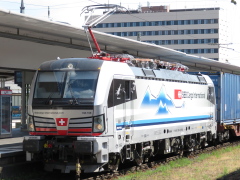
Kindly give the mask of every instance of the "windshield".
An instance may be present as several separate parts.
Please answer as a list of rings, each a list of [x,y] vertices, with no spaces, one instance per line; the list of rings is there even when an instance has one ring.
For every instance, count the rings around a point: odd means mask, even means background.
[[[55,71],[51,72],[39,72],[37,78],[35,87],[34,98],[46,98],[50,99],[57,98],[70,98],[79,99],[77,98],[86,99],[93,99],[95,94],[96,87],[98,75],[99,71],[64,71],[66,72],[60,71]]]
[[[66,85],[64,93],[63,98],[94,98],[95,91],[97,80],[97,72],[91,71],[86,71],[78,72],[74,71],[76,72],[69,72],[66,81]]]

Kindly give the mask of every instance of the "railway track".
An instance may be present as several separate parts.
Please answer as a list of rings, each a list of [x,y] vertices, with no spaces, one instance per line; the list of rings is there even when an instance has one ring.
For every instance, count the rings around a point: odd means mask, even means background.
[[[137,172],[144,171],[152,169],[153,170],[157,167],[168,163],[184,157],[190,158],[194,158],[204,153],[210,153],[216,150],[218,150],[222,148],[226,148],[227,147],[240,145],[240,138],[239,138],[228,142],[227,142],[213,146],[207,147],[203,149],[197,150],[193,152],[184,153],[183,155],[175,155],[169,156],[162,158],[161,159],[157,158],[150,159],[150,161],[139,166],[135,166],[135,165],[125,168],[120,169],[117,171],[104,173],[98,174],[95,176],[91,176],[84,175],[80,178],[76,178],[76,180],[97,180],[116,179],[117,177],[127,175],[127,174]]]
[[[174,161],[183,157],[194,158],[198,156],[203,153],[210,153],[216,150],[232,146],[240,145],[240,138],[233,140],[230,142],[228,142],[214,146],[204,148],[206,149],[197,150],[193,152],[186,153],[181,156],[182,155],[176,155],[161,157],[162,158],[156,157],[151,159],[150,158],[148,163],[143,164],[139,166],[134,165],[133,163],[129,163],[127,167],[122,167],[117,171],[111,172],[107,172],[92,174],[86,174],[82,173],[80,178],[76,178],[74,173],[66,174],[62,174],[58,171],[54,172],[47,172],[43,170],[43,166],[40,164],[28,163],[28,168],[22,168],[22,170],[19,169],[19,165],[15,164],[15,166],[12,166],[9,170],[11,176],[5,176],[4,174],[0,174],[0,180],[4,179],[15,180],[16,178],[20,179],[31,180],[67,180],[65,179],[72,180],[103,180],[110,179],[114,180],[118,177],[126,175],[130,173],[145,171],[149,170],[153,170],[159,166],[164,165],[172,161]],[[21,164],[21,167],[27,167],[26,164]],[[23,171],[20,174],[19,171]],[[14,170],[18,169],[17,171]]]

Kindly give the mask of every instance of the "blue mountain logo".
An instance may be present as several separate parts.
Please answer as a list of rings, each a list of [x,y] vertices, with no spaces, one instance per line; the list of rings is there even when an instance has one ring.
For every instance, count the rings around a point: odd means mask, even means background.
[[[146,91],[143,99],[141,104],[141,108],[155,108],[157,109],[156,114],[160,115],[161,114],[167,114],[171,113],[170,110],[172,108],[183,108],[184,106],[184,102],[182,106],[178,107],[175,106],[172,100],[166,92],[165,86],[162,86],[157,96],[154,96],[151,92],[150,88],[148,87]]]

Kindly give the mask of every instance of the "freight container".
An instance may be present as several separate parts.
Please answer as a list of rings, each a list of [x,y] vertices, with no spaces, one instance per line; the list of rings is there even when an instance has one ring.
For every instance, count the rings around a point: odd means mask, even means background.
[[[240,75],[225,73],[220,72],[215,74],[209,73],[209,75],[212,80],[214,84],[215,88],[217,106],[217,121],[222,124],[228,125],[232,124],[236,124],[240,123]]]
[[[202,74],[206,74],[207,75],[211,78],[213,82],[215,87],[216,101],[217,106],[216,107],[216,112],[217,122],[223,125],[231,125],[240,123],[240,75],[233,74],[220,72],[210,73],[212,72],[202,72]]]

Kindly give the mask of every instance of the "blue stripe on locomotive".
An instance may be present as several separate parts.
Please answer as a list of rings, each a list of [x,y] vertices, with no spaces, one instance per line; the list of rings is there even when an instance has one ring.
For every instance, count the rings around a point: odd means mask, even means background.
[[[211,116],[207,115],[201,115],[203,116],[198,116],[180,117],[169,118],[153,119],[148,119],[142,120],[130,121],[126,122],[118,123],[116,125],[117,130],[120,130],[126,126],[135,127],[148,126],[152,125],[156,125],[172,123],[187,122],[192,121],[207,120],[211,118]]]

